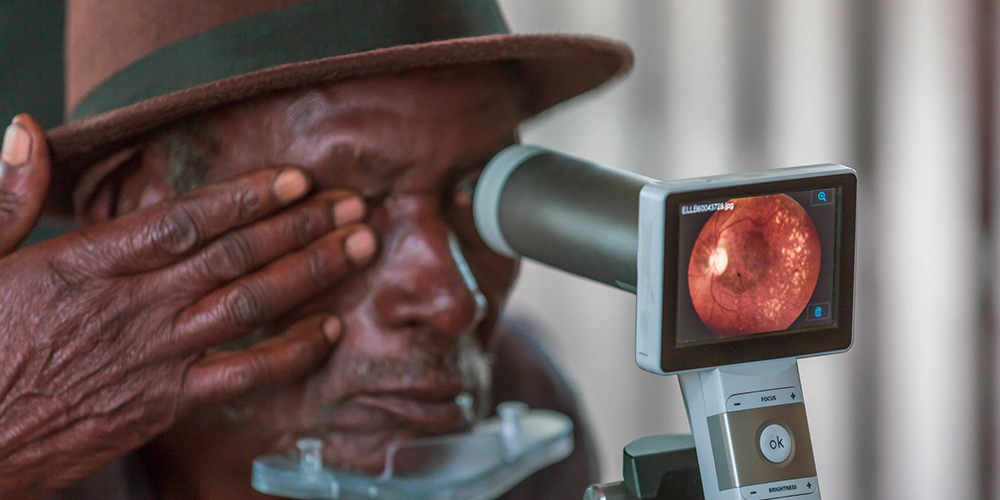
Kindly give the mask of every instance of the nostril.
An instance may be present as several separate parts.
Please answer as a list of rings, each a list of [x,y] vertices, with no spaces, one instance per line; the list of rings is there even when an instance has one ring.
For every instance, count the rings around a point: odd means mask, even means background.
[[[412,331],[416,324],[440,336],[458,337],[465,333],[475,332],[488,313],[489,303],[487,297],[480,289],[475,276],[459,242],[448,226],[428,217],[420,224],[406,225],[388,234],[383,242],[382,257],[372,288],[372,302],[379,322],[388,328],[399,331]]]

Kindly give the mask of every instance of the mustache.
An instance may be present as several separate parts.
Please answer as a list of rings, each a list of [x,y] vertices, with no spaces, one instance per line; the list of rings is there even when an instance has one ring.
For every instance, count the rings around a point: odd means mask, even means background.
[[[488,411],[492,386],[492,370],[496,357],[487,351],[475,336],[470,333],[461,335],[444,353],[437,349],[415,348],[412,353],[404,358],[396,357],[378,357],[356,358],[349,361],[350,365],[344,368],[345,377],[355,391],[359,393],[383,391],[416,386],[460,387],[460,392],[455,399],[470,422],[483,418]],[[326,409],[332,411],[340,406],[341,402],[329,402]]]
[[[446,353],[415,347],[413,355],[405,358],[393,357],[369,357],[346,360],[349,364],[342,372],[356,394],[383,392],[394,389],[404,390],[416,387],[427,387],[460,388],[455,400],[468,424],[472,424],[486,417],[490,409],[495,356],[486,350],[473,334],[462,334]],[[267,390],[221,404],[222,415],[231,422],[243,422],[255,416],[256,412],[254,408],[260,397],[266,397]],[[345,404],[344,398],[322,402],[313,410],[322,422],[322,415],[333,413]],[[301,409],[290,409],[291,414]]]
[[[347,379],[360,390],[373,389],[401,385],[414,382],[434,381],[447,382],[458,380],[471,385],[480,384],[484,367],[492,368],[493,356],[487,353],[478,341],[470,335],[463,335],[447,349],[432,349],[416,346],[404,357],[356,357],[345,361],[350,364],[343,369]]]

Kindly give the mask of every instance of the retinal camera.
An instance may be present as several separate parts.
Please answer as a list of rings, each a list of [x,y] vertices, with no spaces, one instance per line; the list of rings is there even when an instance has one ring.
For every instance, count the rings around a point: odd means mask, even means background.
[[[650,373],[678,375],[691,426],[704,498],[711,500],[761,500],[792,496],[819,499],[820,493],[796,359],[848,350],[852,342],[857,177],[851,168],[829,164],[663,182],[530,146],[511,146],[492,159],[479,181],[474,198],[475,222],[484,241],[497,252],[513,257],[523,256],[637,294],[635,362]],[[626,473],[624,498],[656,498],[658,484],[641,492],[643,480]],[[649,441],[633,445],[625,451],[627,461],[641,455]]]

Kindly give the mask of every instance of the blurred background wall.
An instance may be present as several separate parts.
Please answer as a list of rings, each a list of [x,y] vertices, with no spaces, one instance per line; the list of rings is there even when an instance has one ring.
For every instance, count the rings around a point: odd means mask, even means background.
[[[634,74],[612,87],[543,116],[525,127],[524,140],[663,179],[835,161],[857,168],[861,182],[855,347],[847,354],[802,360],[800,367],[825,499],[999,499],[998,391],[996,224],[997,150],[997,0],[500,0],[516,31],[580,31],[628,41],[638,56]],[[621,478],[621,448],[631,439],[654,433],[689,432],[676,379],[641,372],[633,362],[633,296],[528,263],[514,294],[509,314],[534,322],[581,395],[602,451],[604,480]],[[0,119],[25,110],[40,115],[46,125],[58,124],[61,108],[40,97],[61,95],[61,62],[36,56],[60,46],[61,2],[54,0],[2,0],[0,24]]]
[[[0,121],[10,119],[16,114],[30,110],[44,127],[50,128],[61,123],[63,104],[62,100],[63,90],[63,60],[62,56],[64,23],[64,0],[0,0]]]
[[[525,128],[524,140],[663,179],[826,162],[844,163],[857,169],[861,179],[855,347],[849,353],[799,362],[824,496],[831,499],[948,499],[1000,498],[996,486],[996,370],[994,213],[991,201],[996,167],[996,0],[705,0],[699,1],[501,0],[512,26],[519,31],[566,31],[599,34],[627,41],[637,53],[634,74],[610,89],[550,113]],[[634,297],[536,265],[526,264],[509,313],[529,317],[544,328],[545,338],[583,397],[603,453],[605,479],[621,478],[621,447],[633,438],[655,433],[689,431],[676,379],[642,373],[633,362]]]

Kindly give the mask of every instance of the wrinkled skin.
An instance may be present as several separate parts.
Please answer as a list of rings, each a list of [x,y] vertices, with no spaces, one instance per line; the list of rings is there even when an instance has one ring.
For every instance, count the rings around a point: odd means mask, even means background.
[[[275,213],[308,190],[307,178],[296,171],[267,169],[128,216],[20,250],[0,259],[2,346],[0,363],[0,493],[11,498],[35,498],[74,481],[150,439],[195,407],[230,398],[265,384],[295,379],[323,360],[342,329],[327,313],[288,325],[281,334],[249,348],[226,353],[203,354],[206,349],[276,318],[295,304],[323,290],[357,268],[342,252],[346,231],[334,232],[331,196],[316,197],[288,212]],[[297,216],[314,221],[307,231],[292,231]],[[250,251],[240,254],[244,241],[262,241]],[[3,197],[11,193],[8,175],[4,175]],[[25,126],[41,134],[32,121]]]
[[[478,383],[459,367],[491,341],[493,327],[516,272],[517,264],[492,252],[477,238],[465,189],[493,154],[514,141],[519,110],[505,71],[491,67],[441,70],[373,77],[263,98],[209,114],[210,129],[218,135],[220,155],[205,175],[209,186],[179,195],[167,180],[165,155],[153,145],[141,149],[133,165],[102,185],[79,218],[90,227],[0,257],[3,346],[0,363],[0,497],[39,499],[139,447],[163,498],[264,498],[249,489],[249,463],[255,455],[286,451],[297,436],[320,434],[328,443],[326,460],[342,467],[371,471],[380,468],[387,445],[393,441],[457,430],[468,424],[452,399]],[[33,138],[30,162],[0,177],[0,254],[8,254],[34,222],[49,170],[44,134],[30,118],[20,117],[18,124]],[[453,233],[488,303],[484,319],[447,245]],[[367,206],[341,217],[335,208],[360,195]]]
[[[144,458],[166,498],[251,498],[257,495],[249,489],[249,463],[257,455],[290,451],[298,437],[320,435],[326,442],[325,461],[340,467],[374,473],[382,470],[386,448],[391,442],[461,430],[469,424],[454,400],[462,391],[481,397],[484,381],[473,373],[491,339],[493,326],[516,273],[516,263],[491,252],[476,235],[468,190],[490,157],[514,141],[519,112],[508,77],[500,67],[439,70],[368,78],[267,98],[212,114],[207,127],[218,137],[221,155],[207,174],[207,182],[219,182],[270,164],[300,165],[311,175],[318,190],[359,192],[368,203],[366,222],[378,236],[379,255],[374,263],[296,307],[293,312],[254,333],[269,338],[297,321],[318,314],[334,314],[344,322],[342,339],[320,368],[302,381],[276,386],[222,405],[207,406],[190,414],[144,450]],[[140,179],[118,199],[121,206],[138,206],[158,192],[170,194],[156,152],[132,175]],[[488,304],[484,317],[449,248],[449,236],[454,234]]]

